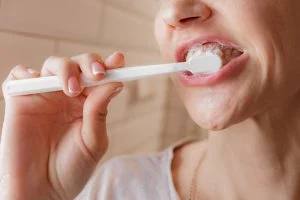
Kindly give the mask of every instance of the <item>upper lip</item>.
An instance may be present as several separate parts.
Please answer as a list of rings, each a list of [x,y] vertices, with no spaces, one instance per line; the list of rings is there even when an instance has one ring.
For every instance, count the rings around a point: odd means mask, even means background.
[[[246,51],[228,39],[225,38],[220,36],[199,36],[201,37],[194,38],[183,42],[178,45],[175,51],[175,58],[177,62],[183,62],[186,60],[186,56],[190,48],[196,45],[202,45],[206,43],[219,43],[230,46],[242,52]]]

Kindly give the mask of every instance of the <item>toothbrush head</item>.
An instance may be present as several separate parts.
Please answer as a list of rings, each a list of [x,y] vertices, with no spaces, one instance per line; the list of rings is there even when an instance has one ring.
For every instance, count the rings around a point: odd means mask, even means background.
[[[188,60],[189,66],[189,70],[194,74],[212,74],[217,72],[221,69],[222,65],[222,61],[220,57],[218,55],[211,53],[207,53],[204,55],[197,55],[193,56]]]

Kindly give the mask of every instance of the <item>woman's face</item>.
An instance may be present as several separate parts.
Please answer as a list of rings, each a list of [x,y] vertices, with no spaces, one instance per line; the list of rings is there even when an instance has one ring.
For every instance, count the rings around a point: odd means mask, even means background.
[[[272,105],[282,103],[298,92],[300,85],[299,81],[300,77],[299,55],[300,51],[300,11],[300,0],[160,0],[161,6],[155,21],[155,33],[161,52],[167,62],[180,62],[186,60],[186,54],[189,49],[196,46],[204,52],[213,50],[222,56],[224,64],[221,70],[215,74],[202,76],[192,75],[188,73],[181,73],[172,76],[172,80],[178,88],[184,103],[194,121],[202,127],[213,130],[219,130],[244,120],[267,109]]]

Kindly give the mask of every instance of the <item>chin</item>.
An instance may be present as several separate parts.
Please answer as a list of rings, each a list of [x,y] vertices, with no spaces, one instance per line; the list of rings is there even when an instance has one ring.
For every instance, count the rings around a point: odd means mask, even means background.
[[[189,110],[189,113],[194,122],[199,126],[204,129],[211,131],[220,131],[225,129],[233,125],[233,121],[230,116],[226,116],[225,114],[218,113],[211,111],[212,112],[199,113],[199,114],[194,111],[190,112]]]
[[[190,116],[196,124],[203,128],[207,130],[214,131],[218,131],[226,129],[233,125],[234,125],[246,119],[249,113],[249,101],[243,101],[233,98],[228,97],[230,96],[224,95],[221,96],[217,95],[215,96],[197,98],[198,100],[194,99],[184,103]]]

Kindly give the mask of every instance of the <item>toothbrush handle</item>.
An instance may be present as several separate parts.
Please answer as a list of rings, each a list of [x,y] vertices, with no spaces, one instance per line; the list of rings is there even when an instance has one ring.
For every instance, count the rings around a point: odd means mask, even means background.
[[[86,79],[82,74],[81,76],[81,83],[82,87],[88,87],[105,84],[111,82],[122,82],[141,79],[146,77],[177,72],[184,70],[188,67],[186,63],[174,63],[172,64],[166,64],[156,65],[142,66],[123,68],[111,70],[106,71],[106,75],[105,78],[99,81],[90,81]],[[4,91],[5,95],[14,96],[42,93],[58,91],[62,90],[61,84],[57,76],[51,76],[47,77],[44,77],[29,79],[16,80],[7,82],[4,87]]]

